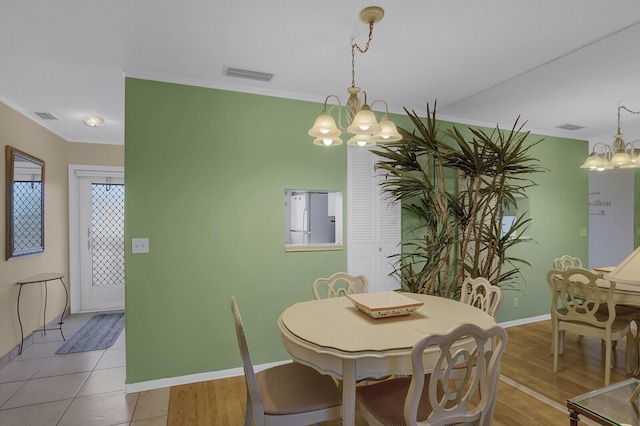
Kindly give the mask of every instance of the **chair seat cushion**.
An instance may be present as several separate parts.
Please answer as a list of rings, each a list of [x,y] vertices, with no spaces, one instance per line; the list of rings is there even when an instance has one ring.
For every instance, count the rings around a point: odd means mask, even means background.
[[[383,424],[392,426],[399,425],[406,425],[404,414],[404,406],[411,380],[410,376],[387,380],[366,386],[360,386],[356,388],[356,397],[359,403],[363,405],[375,418]],[[425,381],[419,404],[417,418],[419,422],[427,420],[432,411],[428,396],[429,383],[431,376],[430,374],[425,374]],[[437,389],[437,394],[438,400],[444,396],[444,391],[439,383]],[[447,407],[453,407],[459,403],[459,399],[454,399],[446,404]]]
[[[267,369],[256,374],[258,385],[260,391],[265,414],[272,415],[284,415],[301,413],[335,407],[341,405],[341,396],[334,381],[330,376],[324,375],[309,367],[294,362]]]
[[[622,305],[616,305],[615,308],[616,314],[616,318],[622,319],[630,321],[631,320],[640,319],[640,308],[632,306]]]
[[[629,327],[629,321],[622,319],[615,319],[611,326],[611,333],[614,334],[623,331]],[[603,329],[605,328],[592,325],[585,325],[585,323],[580,321],[560,320],[559,323],[560,330],[565,328],[561,325],[564,323],[574,324],[583,326],[586,328],[598,328]],[[605,321],[606,317],[598,315],[595,316],[600,320]]]
[[[400,378],[392,379],[366,386],[357,387],[356,392],[358,402],[362,404],[375,418],[383,424],[392,426],[397,425],[405,425],[404,412],[404,405],[412,377],[402,377]],[[432,410],[425,395],[428,393],[423,391],[423,396],[426,400],[426,404],[422,404],[422,398],[418,417],[419,420],[424,421]],[[423,390],[429,389],[426,385]]]

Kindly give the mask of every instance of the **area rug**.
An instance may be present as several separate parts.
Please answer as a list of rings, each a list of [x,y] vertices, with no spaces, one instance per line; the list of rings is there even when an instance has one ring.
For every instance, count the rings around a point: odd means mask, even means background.
[[[99,350],[103,350],[112,346],[123,330],[125,325],[125,320],[124,313],[109,313],[107,314],[96,314],[79,330],[56,351],[57,355],[64,354]]]

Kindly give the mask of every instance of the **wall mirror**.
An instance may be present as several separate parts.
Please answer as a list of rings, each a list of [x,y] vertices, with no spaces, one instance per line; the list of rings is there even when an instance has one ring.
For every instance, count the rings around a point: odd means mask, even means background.
[[[285,251],[309,251],[332,250],[342,250],[343,246],[342,239],[343,232],[342,217],[343,213],[342,204],[342,192],[336,191],[310,190],[296,190],[288,189],[284,191],[285,199]]]
[[[6,162],[6,186],[5,190],[6,198],[6,259],[40,253],[44,252],[44,176],[45,166],[44,161],[10,146],[6,146],[5,158]]]

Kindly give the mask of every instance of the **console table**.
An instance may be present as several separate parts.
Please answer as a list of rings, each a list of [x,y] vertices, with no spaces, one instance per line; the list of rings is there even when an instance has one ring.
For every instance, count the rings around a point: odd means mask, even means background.
[[[64,274],[62,273],[41,273],[21,280],[16,284],[20,286],[17,301],[17,312],[21,335],[19,354],[22,354],[24,335],[20,314],[20,298],[22,289],[25,285],[37,283],[43,283],[45,291],[43,326],[33,331],[43,331],[45,335],[47,330],[60,330],[63,340],[66,340],[62,330],[63,318],[68,305],[68,291],[63,280]],[[62,285],[65,291],[65,303],[64,308],[60,317],[60,321],[57,328],[49,329],[46,328],[46,313],[47,305],[48,283],[50,281],[59,281]]]

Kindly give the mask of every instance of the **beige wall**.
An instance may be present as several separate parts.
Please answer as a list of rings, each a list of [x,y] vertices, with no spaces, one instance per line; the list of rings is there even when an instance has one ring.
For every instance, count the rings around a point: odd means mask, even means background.
[[[20,344],[20,329],[17,318],[16,307],[18,287],[15,283],[21,279],[43,272],[65,272],[65,282],[68,287],[69,259],[68,189],[68,164],[83,164],[124,166],[124,146],[103,145],[80,143],[69,143],[4,104],[0,103],[0,141],[3,159],[0,163],[0,186],[2,192],[1,199],[5,199],[6,174],[4,156],[4,146],[9,145],[45,161],[45,253],[7,260],[4,250],[0,259],[0,358]],[[33,284],[24,288],[21,297],[21,317],[26,336],[42,323],[44,295],[41,285]],[[64,292],[59,284],[51,283],[48,296],[47,315],[46,321],[49,322],[62,312],[64,304]],[[5,219],[5,201],[0,212],[0,233],[3,242],[6,238]]]
[[[109,166],[124,166],[124,145],[111,145],[88,143],[66,143],[66,156],[67,164],[73,164]]]

